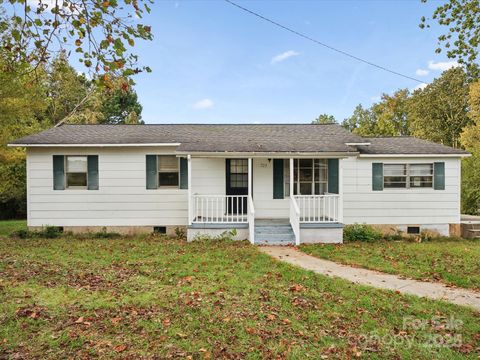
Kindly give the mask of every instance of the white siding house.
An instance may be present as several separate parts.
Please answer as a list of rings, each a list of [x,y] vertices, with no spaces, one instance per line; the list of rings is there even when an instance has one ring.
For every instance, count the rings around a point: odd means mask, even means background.
[[[460,159],[468,154],[463,151],[409,137],[361,139],[336,125],[121,125],[116,126],[66,125],[15,141],[10,146],[25,146],[27,150],[27,177],[28,223],[29,227],[58,226],[70,231],[96,231],[103,228],[126,232],[172,231],[177,227],[186,227],[189,240],[200,234],[216,235],[229,229],[237,229],[237,238],[264,243],[341,242],[343,224],[364,223],[405,231],[433,230],[448,236],[451,226],[460,223]]]

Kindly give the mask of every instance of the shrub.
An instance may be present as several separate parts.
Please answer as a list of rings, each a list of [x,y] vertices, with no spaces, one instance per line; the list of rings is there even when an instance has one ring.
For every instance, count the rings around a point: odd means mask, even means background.
[[[63,229],[59,227],[51,226],[47,226],[37,233],[39,237],[52,238],[56,238],[62,235],[63,231]]]
[[[13,238],[25,239],[31,237],[31,232],[25,229],[20,229],[22,230],[17,230],[12,232],[10,235]]]
[[[101,232],[97,232],[92,234],[93,238],[109,239],[113,238],[117,238],[121,237],[121,234],[114,232],[107,232],[107,231],[106,227],[103,227]]]
[[[352,225],[348,225],[344,227],[343,237],[345,241],[357,241],[368,242],[377,241],[382,239],[382,233],[373,227],[369,225],[363,224],[354,224]]]
[[[176,237],[179,239],[186,239],[186,233],[184,228],[182,227],[176,227],[175,230]]]
[[[24,239],[31,238],[47,238],[51,239],[60,237],[63,233],[63,228],[59,227],[51,226],[46,226],[39,231],[21,230],[14,231],[10,236],[16,238]]]

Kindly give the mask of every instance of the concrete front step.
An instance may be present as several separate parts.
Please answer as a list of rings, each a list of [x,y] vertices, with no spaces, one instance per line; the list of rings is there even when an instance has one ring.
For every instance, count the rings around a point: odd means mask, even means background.
[[[286,233],[284,234],[293,233],[292,229],[290,225],[283,225],[281,226],[255,226],[255,233],[262,234],[275,234],[273,233],[279,234]]]
[[[259,245],[287,245],[295,243],[295,236],[291,227],[289,223],[285,223],[284,221],[264,220],[255,223],[255,243]]]

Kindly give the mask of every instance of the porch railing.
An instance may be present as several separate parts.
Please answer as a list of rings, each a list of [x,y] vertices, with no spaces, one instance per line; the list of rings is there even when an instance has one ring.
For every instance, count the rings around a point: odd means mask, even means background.
[[[249,234],[249,240],[253,245],[254,243],[254,237],[255,229],[254,225],[255,219],[255,213],[253,200],[251,196],[249,194],[248,199],[248,204],[247,208],[248,214]]]
[[[247,203],[248,195],[192,195],[192,223],[248,223],[248,217],[247,213],[248,207]]]
[[[293,230],[295,237],[295,241],[296,245],[300,245],[300,211],[295,198],[296,197],[290,196],[290,224]]]
[[[328,223],[339,222],[339,194],[328,194],[326,195],[296,195],[294,196],[297,202],[300,213],[300,223]]]

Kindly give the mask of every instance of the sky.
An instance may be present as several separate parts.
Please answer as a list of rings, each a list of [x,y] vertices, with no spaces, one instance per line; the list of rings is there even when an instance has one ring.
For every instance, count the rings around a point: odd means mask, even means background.
[[[196,0],[184,1],[164,1],[153,4],[151,13],[141,21],[152,26],[154,41],[140,43],[133,51],[139,55],[140,64],[150,66],[154,72],[135,76],[136,90],[143,108],[142,117],[146,123],[309,123],[322,113],[333,114],[339,123],[351,114],[357,104],[368,106],[378,101],[383,93],[390,94],[401,88],[415,89],[420,83],[388,73],[327,49],[291,33],[284,31],[221,0],[209,1]],[[239,4],[320,41],[367,60],[428,83],[454,63],[443,54],[436,54],[437,37],[443,30],[433,24],[431,29],[423,30],[418,27],[421,17],[431,15],[439,2],[429,1],[425,4],[415,0],[395,1],[251,1],[236,0]]]

